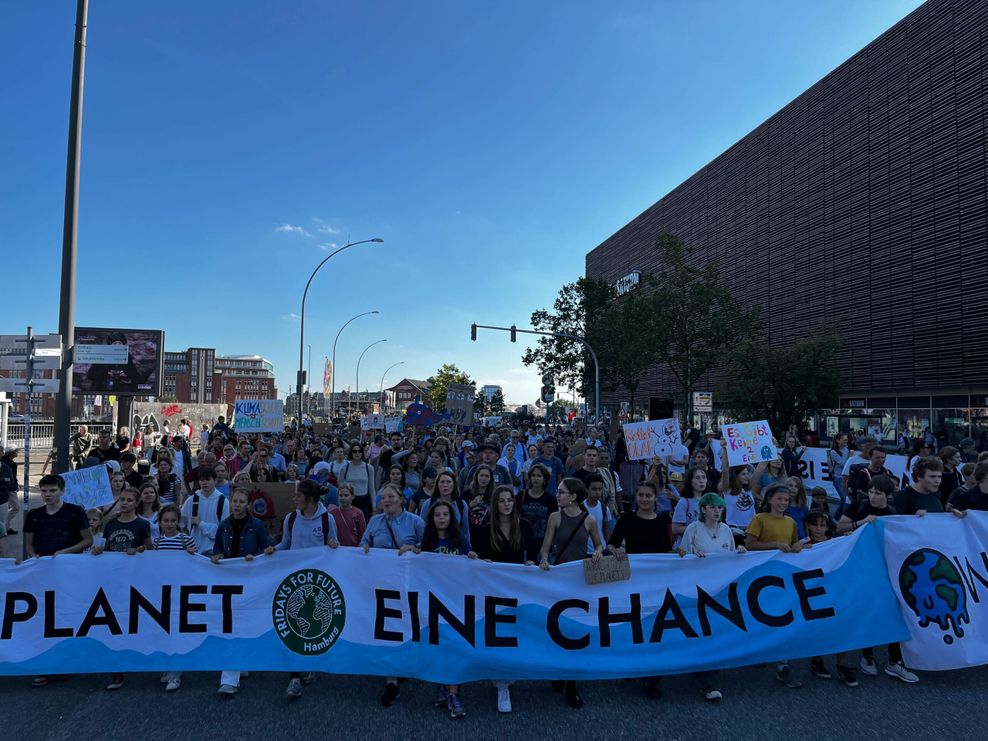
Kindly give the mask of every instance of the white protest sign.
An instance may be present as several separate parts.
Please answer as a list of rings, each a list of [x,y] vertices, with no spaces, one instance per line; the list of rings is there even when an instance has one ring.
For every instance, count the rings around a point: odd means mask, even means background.
[[[648,460],[655,456],[669,458],[674,452],[676,447],[681,444],[681,433],[678,419],[674,418],[633,423],[623,425],[623,429],[629,460]]]
[[[279,400],[237,400],[235,404],[233,424],[236,432],[258,433],[269,432],[284,432],[284,417],[283,402]]]
[[[360,419],[360,429],[363,430],[386,429],[385,418],[383,414],[377,413],[372,413],[370,414],[362,415]]]
[[[106,466],[102,465],[98,465],[59,474],[65,483],[63,501],[88,509],[112,504],[114,500],[109,477]]]
[[[731,466],[748,464],[755,465],[761,462],[773,460],[779,455],[772,439],[772,432],[766,420],[723,425],[724,444],[727,450],[728,462]]]

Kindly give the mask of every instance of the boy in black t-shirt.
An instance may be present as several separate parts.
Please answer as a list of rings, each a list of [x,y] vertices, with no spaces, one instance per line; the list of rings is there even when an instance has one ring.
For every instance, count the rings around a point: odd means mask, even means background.
[[[61,476],[50,474],[41,478],[39,486],[44,506],[30,510],[25,518],[24,533],[27,557],[50,556],[73,553],[81,553],[92,544],[92,536],[85,511],[79,506],[63,502],[65,483]]]

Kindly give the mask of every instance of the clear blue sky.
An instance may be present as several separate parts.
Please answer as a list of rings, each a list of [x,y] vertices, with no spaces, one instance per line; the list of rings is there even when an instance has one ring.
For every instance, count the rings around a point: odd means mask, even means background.
[[[163,328],[169,349],[211,345],[223,354],[259,353],[274,361],[282,396],[295,379],[300,295],[308,274],[331,245],[380,235],[386,244],[353,248],[330,261],[315,279],[306,310],[306,344],[311,343],[315,384],[338,327],[357,312],[381,310],[348,326],[338,345],[338,388],[353,384],[357,354],[374,339],[390,340],[368,351],[361,366],[361,387],[377,388],[386,366],[404,360],[387,378],[426,377],[444,362],[456,363],[480,383],[502,384],[509,402],[533,402],[540,381],[519,361],[523,346],[491,332],[470,343],[469,322],[527,325],[531,310],[550,304],[561,285],[581,275],[588,251],[921,3],[916,0],[710,0],[601,3],[592,0],[367,2],[216,0],[91,0],[86,78],[77,314],[78,325]],[[61,233],[74,0],[6,4],[0,39],[0,96],[0,243],[4,266],[2,333],[57,330]]]

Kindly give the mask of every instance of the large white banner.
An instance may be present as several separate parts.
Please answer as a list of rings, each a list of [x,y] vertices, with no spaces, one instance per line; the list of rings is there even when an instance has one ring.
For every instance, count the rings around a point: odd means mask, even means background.
[[[0,674],[229,669],[315,671],[413,677],[450,684],[483,679],[632,677],[731,667],[837,652],[906,638],[908,633],[885,571],[880,528],[867,526],[848,536],[794,554],[763,552],[717,557],[631,556],[631,580],[588,586],[579,562],[542,571],[533,566],[494,564],[455,556],[322,547],[212,564],[207,558],[179,552],[63,556],[0,564]]]
[[[930,514],[923,517],[904,517],[885,518],[885,548],[889,579],[900,599],[903,616],[913,639],[902,645],[905,662],[910,667],[932,670],[959,668],[988,663],[988,603],[988,539],[988,513],[970,511],[963,520],[949,514]]]
[[[835,476],[839,477],[842,472],[831,472],[827,460],[829,450],[822,448],[805,448],[799,466],[801,475],[807,489],[817,486],[826,489],[829,495],[836,497],[836,490],[833,483]],[[885,465],[887,469],[901,480],[903,487],[912,481],[906,470],[907,457],[900,455],[887,455]]]

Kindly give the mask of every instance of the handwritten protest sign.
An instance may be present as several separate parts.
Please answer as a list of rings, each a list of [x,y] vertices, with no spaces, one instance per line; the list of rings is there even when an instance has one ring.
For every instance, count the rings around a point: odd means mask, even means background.
[[[672,455],[676,447],[681,444],[681,433],[678,419],[674,418],[633,423],[623,425],[629,460],[650,460],[653,456],[668,457]]]
[[[284,419],[283,402],[279,400],[236,400],[234,414],[234,428],[238,433],[284,432]]]
[[[729,424],[723,426],[724,439],[727,451],[729,465],[757,464],[763,461],[773,460],[779,455],[772,439],[772,432],[766,420]]]
[[[467,428],[473,424],[473,407],[476,397],[475,387],[464,384],[456,384],[450,383],[447,388],[446,407],[451,422]]]
[[[107,470],[104,464],[62,473],[61,476],[65,483],[64,501],[87,509],[105,506],[113,503],[114,499]]]

